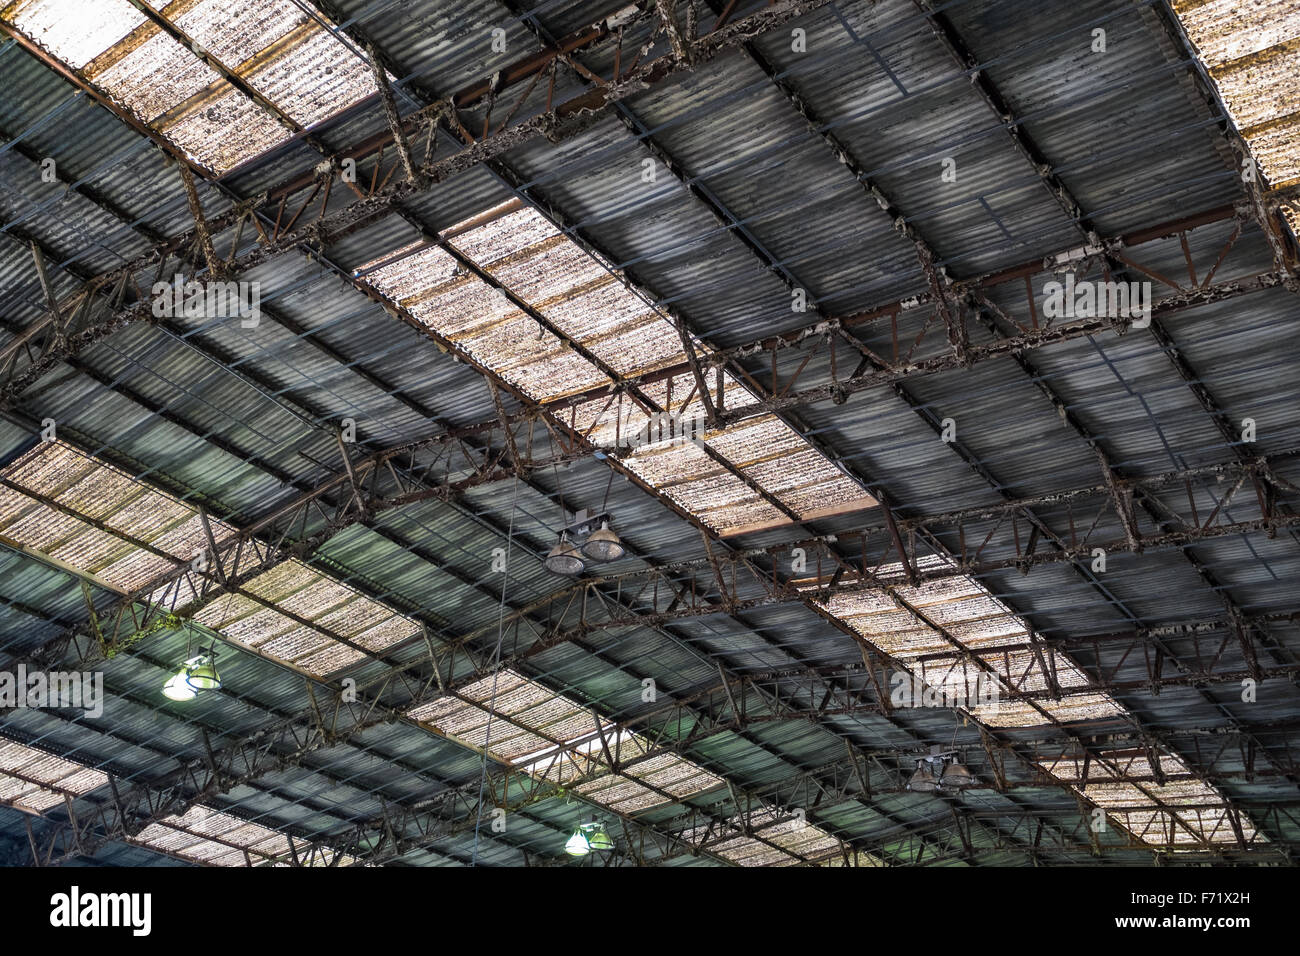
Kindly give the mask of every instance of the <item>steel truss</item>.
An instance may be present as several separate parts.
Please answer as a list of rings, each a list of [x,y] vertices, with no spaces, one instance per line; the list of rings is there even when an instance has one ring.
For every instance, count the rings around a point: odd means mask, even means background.
[[[1266,288],[1285,283],[1285,277],[1272,274],[1263,276],[1257,276],[1249,280],[1245,280],[1245,285],[1234,285],[1229,283],[1221,284],[1223,288],[1211,292],[1205,288],[1198,288],[1190,291],[1194,300],[1193,304],[1204,301],[1220,301],[1223,296],[1242,294],[1260,288]],[[124,634],[124,628],[114,625],[110,639],[105,639],[103,630],[99,628],[97,618],[92,614],[92,628],[95,632],[101,650],[106,649],[112,651],[118,650],[123,646],[130,646],[130,642],[141,638],[143,628],[137,625],[129,634]],[[965,360],[970,358],[970,347],[960,335],[953,337],[952,330],[953,315],[951,311],[943,301],[937,301],[936,306],[936,311],[943,313],[944,324],[948,327],[949,342],[961,344],[961,348],[955,348],[954,353],[957,358]],[[1251,530],[1275,531],[1279,527],[1289,527],[1288,521],[1290,516],[1284,516],[1270,515],[1268,506],[1261,503],[1261,518],[1262,524]],[[1147,541],[1138,540],[1131,534],[1127,534],[1125,541],[1131,546],[1130,550],[1138,551],[1161,546],[1179,546],[1179,541],[1174,539],[1161,543],[1154,539]],[[853,568],[852,564],[848,565],[841,559],[836,559],[841,566],[832,574],[839,576],[840,581],[823,583],[819,574],[816,586],[820,593],[831,593],[825,588],[838,587],[842,583],[846,568]],[[1211,536],[1211,527],[1220,528],[1224,526],[1214,524],[1217,515],[1211,515],[1205,526],[1195,525],[1186,533],[1193,533],[1199,536]],[[363,514],[364,510],[361,505],[362,500],[359,495],[359,487],[354,476],[351,480],[353,494],[350,500],[356,501]],[[1028,561],[1030,567],[1042,561],[1035,558],[1034,548],[1031,544],[1027,549],[1023,559]],[[1128,517],[1123,512],[1123,496],[1115,496],[1117,500],[1117,510],[1121,519]],[[220,573],[216,575],[218,582],[224,586],[231,586],[230,580],[225,578],[224,574]],[[774,397],[771,401],[780,400],[781,393],[775,388],[776,383],[775,378],[771,392]],[[825,396],[834,400],[842,398],[844,393],[832,392]],[[908,561],[906,551],[900,554],[902,566],[907,567]],[[265,560],[273,564],[276,558],[268,551]],[[575,442],[569,453],[573,453],[582,446],[580,442]],[[199,588],[191,586],[191,592],[197,596],[202,596]],[[878,574],[884,566],[876,562],[874,573]],[[790,393],[793,382],[786,382],[785,391]],[[41,362],[45,362],[46,354],[43,350],[39,357]],[[1125,525],[1126,530],[1131,531],[1132,521],[1127,521]],[[725,596],[726,589],[724,584],[719,590],[721,596]],[[57,303],[51,303],[51,312],[57,312]],[[287,533],[281,539],[281,545],[290,538]],[[1021,561],[1019,546],[1017,541],[1017,561]],[[842,380],[831,383],[843,385],[850,380]],[[1186,290],[1177,290],[1176,296],[1183,296]],[[852,571],[862,576],[863,580],[866,580],[865,572]],[[374,469],[374,474],[378,474],[381,468],[377,465]],[[789,594],[790,583],[786,582],[784,586]],[[184,611],[184,605],[178,605],[173,601],[173,608],[179,606]],[[311,549],[310,539],[303,539],[308,541],[305,547]],[[1221,532],[1224,533],[1241,533],[1241,528],[1234,532]],[[124,637],[129,642],[123,645],[121,642]],[[864,546],[863,554],[865,566],[866,551]],[[733,607],[727,607],[728,613],[733,612]],[[32,367],[36,366],[36,360],[32,358]],[[512,463],[518,468],[520,462],[516,461]],[[1193,502],[1191,511],[1195,512],[1195,503]],[[178,595],[185,592],[181,591],[178,583]],[[722,414],[728,414],[728,410],[722,409]],[[1086,534],[1083,544],[1088,544]],[[722,604],[725,608],[728,603],[724,600]],[[54,341],[53,345],[58,346],[60,342]],[[276,554],[283,554],[283,551],[277,550]],[[1080,330],[1077,334],[1087,334]],[[297,547],[299,543],[296,543],[290,547]],[[963,548],[963,564],[964,562],[965,552]],[[801,592],[806,600],[806,592]],[[812,399],[808,400],[823,400],[822,398]],[[258,560],[262,562],[263,558],[259,556]],[[1031,330],[1031,334],[1035,334],[1035,330]],[[325,205],[322,203],[322,213]],[[680,592],[675,597],[680,598]],[[301,553],[310,553],[308,550]],[[1205,283],[1209,282],[1208,276]],[[1010,354],[1015,354],[1013,349]],[[400,139],[400,135],[394,138]],[[67,330],[65,327],[65,339]],[[57,357],[53,360],[57,363]],[[231,567],[237,566],[231,563]],[[201,586],[204,582],[198,582]],[[134,617],[131,623],[135,623]],[[404,831],[398,829],[398,833]],[[776,575],[772,574],[774,580]],[[237,587],[239,582],[233,586]],[[437,495],[430,495],[431,498]],[[957,827],[960,829],[960,822]],[[1231,285],[1231,290],[1227,287]],[[317,517],[322,517],[318,513]],[[294,554],[300,553],[295,551]],[[738,561],[737,564],[743,563]],[[29,358],[33,357],[29,354]]]

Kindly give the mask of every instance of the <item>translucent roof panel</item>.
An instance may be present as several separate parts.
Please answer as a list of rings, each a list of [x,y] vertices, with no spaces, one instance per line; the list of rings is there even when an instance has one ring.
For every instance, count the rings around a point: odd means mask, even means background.
[[[708,846],[710,851],[741,866],[788,866],[840,857],[840,842],[821,828],[796,815],[783,818],[775,808],[765,807],[750,813],[747,820],[738,817],[728,823],[738,834]],[[885,866],[884,861],[872,854],[860,853],[859,865]],[[687,831],[686,838],[694,842],[705,837],[705,828],[701,826]]]
[[[189,504],[63,442],[41,442],[0,472],[0,536],[96,578],[120,591],[174,608],[197,597],[189,577],[174,585],[175,571],[208,547],[199,511]],[[379,652],[418,633],[418,623],[297,560],[286,560],[247,582],[238,593],[224,595],[200,608],[193,618],[233,642],[321,678],[363,659],[366,651]],[[228,524],[212,518],[210,522],[218,548],[233,543],[239,532]],[[258,560],[254,549],[245,548],[238,572],[246,570]]]
[[[65,795],[75,797],[88,793],[108,783],[106,774],[70,760],[55,756],[17,742],[0,738],[0,802],[37,815],[64,803]]]
[[[344,854],[328,854],[308,856],[309,842],[301,838],[292,837],[265,826],[247,821],[199,804],[182,815],[174,815],[144,828],[131,841],[138,844],[185,858],[204,865],[233,867],[275,864],[288,865],[284,857],[296,853],[301,861],[311,865],[353,865],[356,859]]]
[[[126,0],[19,0],[5,6],[0,14],[43,48],[56,56],[71,68],[79,70],[145,24],[146,17]]]
[[[0,535],[84,571],[90,572],[122,591],[135,592],[192,559],[208,545],[197,508],[138,481],[121,470],[59,441],[42,442],[0,472]],[[234,538],[235,530],[220,521],[212,520],[213,535],[220,547]]]
[[[497,674],[472,683],[453,696],[444,696],[411,710],[408,715],[445,735],[461,741],[478,750],[486,750],[499,759],[512,762],[552,749],[556,745],[584,738],[595,729],[594,716],[579,705],[512,670],[506,669]]]
[[[1021,693],[1047,690],[1051,685],[1038,656],[1025,647],[1037,640],[1018,616],[974,578],[958,574],[913,586],[904,584],[902,566],[895,563],[875,569],[878,579],[892,584],[899,599],[882,589],[840,591],[820,602],[827,612],[920,677],[925,684],[955,699],[975,699],[979,681],[993,681],[1000,690]],[[971,706],[969,712],[991,727],[1017,727],[1121,717],[1127,712],[1106,693],[1077,692],[1064,694],[1059,700],[1041,696],[1032,702],[1001,699]],[[1053,659],[1055,682],[1065,692],[1089,686],[1087,675],[1067,656],[1057,653]],[[988,667],[973,671],[972,665],[949,658],[926,660],[927,655],[947,654],[955,649],[949,637],[961,648],[986,651],[1004,646],[1004,653],[981,655]],[[954,566],[950,559],[933,554],[917,561],[920,571]],[[852,577],[841,580],[844,585],[854,584]]]
[[[621,813],[629,814],[693,795],[722,785],[724,781],[716,775],[675,754],[658,752],[648,738],[602,720],[603,736],[593,733],[584,740],[575,741],[564,749],[565,764],[550,771],[564,781],[588,774],[593,770],[608,766],[605,750],[619,763],[619,773],[604,773],[577,785],[576,789],[592,800]],[[526,766],[530,773],[546,773],[553,757],[544,755]]]
[[[363,659],[365,652],[334,639],[338,636],[369,651],[379,652],[420,632],[418,623],[293,558],[252,579],[241,589],[248,594],[232,595],[208,604],[195,615],[196,621],[222,633],[226,638],[321,677]]]
[[[1256,830],[1244,813],[1236,814],[1236,826],[1225,805],[1226,799],[1217,789],[1194,775],[1180,758],[1165,751],[1158,756],[1165,783],[1154,782],[1155,773],[1147,753],[1139,751],[1105,751],[1089,762],[1086,785],[1073,787],[1140,839],[1153,845],[1226,844],[1261,842],[1268,839]],[[1043,768],[1056,778],[1072,783],[1083,781],[1084,762],[1081,755],[1042,764]],[[1145,779],[1139,784],[1116,779],[1125,776]]]
[[[1068,656],[1057,652],[1052,658],[1053,678],[1062,692],[1059,699],[1041,695],[1032,701],[1000,699],[990,703],[975,703],[977,685],[968,662],[950,657],[926,660],[925,656],[954,651],[953,644],[926,621],[941,627],[962,649],[986,651],[1003,647],[1003,652],[980,655],[988,667],[979,670],[979,679],[992,679],[1002,691],[1042,692],[1051,686],[1044,662],[1027,647],[1039,640],[1015,613],[974,578],[959,574],[912,586],[905,585],[903,567],[896,563],[876,568],[877,579],[894,586],[898,599],[882,588],[838,592],[819,602],[827,612],[920,677],[925,685],[973,703],[964,709],[987,726],[1010,728],[1126,717],[1129,712],[1106,692],[1080,690],[1091,685],[1086,673]],[[1174,755],[1166,754],[1161,765],[1170,782],[1163,784],[1104,783],[1107,776],[1152,774],[1145,757],[1119,753],[1102,755],[1102,760],[1118,764],[1118,773],[1094,762],[1091,766],[1085,796],[1099,806],[1119,808],[1111,816],[1140,839],[1159,844],[1236,842],[1237,836],[1222,805],[1226,799],[1216,788],[1197,777]],[[1053,776],[1069,781],[1081,779],[1082,757],[1075,762],[1061,760],[1043,767]],[[952,559],[933,554],[916,561],[921,572],[955,567]],[[1247,841],[1257,834],[1243,814],[1239,819]],[[820,586],[815,582],[800,582],[808,591]],[[1171,807],[1197,807],[1186,812],[1167,810]]]
[[[414,317],[536,401],[554,402],[613,385],[613,377],[637,376],[687,361],[677,329],[642,292],[621,279],[610,265],[569,238],[533,208],[504,205],[447,230],[447,249],[417,243],[362,268],[366,281],[409,311]],[[638,386],[645,400],[583,399],[564,415],[597,446],[638,445],[623,461],[638,476],[719,533],[740,533],[790,522],[792,513],[804,521],[876,505],[864,489],[782,420],[772,415],[753,417],[725,429],[699,430],[692,440],[681,440],[680,428],[649,427],[665,413],[693,423],[707,411],[690,373]],[[715,397],[720,373],[725,406],[733,409],[756,403],[756,397],[729,373],[710,369],[705,384]],[[490,283],[462,265],[452,251],[493,279]]]
[[[264,107],[204,61],[190,45],[181,43],[125,0],[16,0],[3,9],[3,17],[38,45],[92,83],[124,109],[172,141],[193,161],[220,174],[288,140],[296,128],[309,128],[376,92],[370,67],[292,0],[151,0],[149,4],[201,49],[275,108]],[[275,115],[277,110],[289,119],[288,124]]]
[[[207,865],[240,866],[280,862],[290,851],[288,836],[273,829],[200,805],[145,827],[130,841]],[[66,797],[80,797],[108,783],[107,775],[84,765],[11,740],[0,738],[0,803],[38,815],[64,803]],[[307,857],[308,841],[295,837],[292,844],[301,857]],[[310,856],[309,863],[327,866],[336,854]],[[337,865],[351,865],[357,861],[348,855],[338,855]]]
[[[1293,0],[1254,0],[1248,4],[1235,0],[1174,0],[1173,7],[1270,186],[1280,187],[1300,182],[1300,5]],[[1300,234],[1300,217],[1290,210],[1286,211],[1293,230]]]
[[[594,802],[626,815],[668,803],[722,785],[723,779],[675,754],[659,752],[647,738],[605,719],[600,719],[591,711],[512,670],[506,668],[496,675],[475,681],[451,696],[445,696],[412,709],[407,714],[438,732],[519,767],[537,777],[564,785],[583,778],[575,789]],[[620,765],[616,774],[610,766],[610,757]]]
[[[721,786],[723,779],[675,754],[658,752],[647,738],[603,719],[598,733],[592,712],[507,668],[494,677],[484,678],[467,686],[455,697],[445,697],[409,711],[408,715],[446,734],[522,768],[526,772],[562,785],[584,778],[573,788],[589,800],[623,814],[633,814]],[[751,814],[750,822],[768,843],[743,835],[744,827],[737,824],[737,834],[710,850],[741,865],[788,865],[838,852],[839,842],[821,829],[797,818],[779,820],[776,809],[766,808]],[[611,758],[619,763],[618,773],[607,770]]]

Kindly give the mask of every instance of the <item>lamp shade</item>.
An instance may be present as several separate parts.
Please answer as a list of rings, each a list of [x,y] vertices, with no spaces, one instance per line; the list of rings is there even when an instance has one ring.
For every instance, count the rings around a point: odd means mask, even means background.
[[[184,671],[186,684],[194,690],[219,690],[222,684],[214,663],[210,657],[202,656],[195,659],[187,665]]]
[[[920,761],[908,784],[908,789],[915,792],[924,792],[928,793],[935,792],[939,787],[933,771],[927,761]]]
[[[573,576],[582,572],[585,566],[579,551],[568,539],[562,534],[560,539],[548,554],[544,562],[545,567],[553,573]]]
[[[591,846],[586,835],[580,826],[568,840],[565,845],[565,852],[571,856],[580,857],[588,855],[591,850]]]
[[[181,702],[192,700],[198,693],[188,682],[186,676],[186,669],[182,670],[171,677],[165,684],[162,693],[170,700]]]
[[[626,554],[626,549],[617,535],[608,525],[608,520],[605,520],[600,528],[589,536],[582,546],[582,553],[589,558],[598,562],[607,562],[617,560]]]
[[[590,849],[598,851],[608,851],[614,849],[614,843],[611,837],[608,835],[603,826],[598,825],[588,836],[588,844]]]
[[[976,780],[965,765],[954,761],[946,766],[941,776],[940,783],[944,788],[957,789],[973,786]]]

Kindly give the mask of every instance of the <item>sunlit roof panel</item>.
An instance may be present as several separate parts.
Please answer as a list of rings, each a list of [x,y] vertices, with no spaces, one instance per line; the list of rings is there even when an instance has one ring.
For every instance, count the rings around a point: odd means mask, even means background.
[[[419,632],[416,622],[291,558],[246,584],[245,591],[274,605],[270,609],[243,595],[219,598],[196,613],[195,620],[218,631],[230,639],[321,677],[363,658],[365,653],[334,640],[325,631],[379,652]],[[306,619],[308,625],[294,618]]]
[[[76,762],[44,752],[15,741],[0,738],[0,801],[28,812],[39,814],[64,802],[65,794],[74,797],[88,793],[107,783],[108,779],[105,774]]]
[[[209,546],[198,509],[60,441],[41,442],[3,470],[0,488],[0,535],[99,578],[132,595],[157,585],[145,599],[179,605],[198,597],[186,579],[178,593],[167,578]],[[419,632],[415,621],[296,560],[288,560],[253,578],[244,587],[247,594],[227,594],[201,607],[193,619],[236,643],[321,677],[364,658],[365,653],[333,639],[331,633],[378,653]],[[208,521],[219,548],[235,539],[236,529],[218,519]],[[253,566],[256,557],[246,548],[241,570]],[[50,499],[61,511],[33,496]],[[267,608],[253,599],[258,598],[276,606]]]
[[[1245,3],[1239,0],[1174,0],[1173,6],[1206,65],[1216,66],[1264,51],[1300,37],[1300,8],[1288,0],[1255,0]]]
[[[447,230],[447,244],[479,267],[547,324],[535,320],[503,294],[456,264],[453,256],[436,247],[407,246],[403,255],[376,260],[358,271],[370,284],[534,399],[552,401],[612,384],[603,367],[624,376],[685,361],[679,333],[648,299],[611,272],[607,264],[560,231],[534,208],[503,206]],[[805,519],[875,505],[863,488],[773,415],[697,435],[722,459],[715,460],[671,430],[651,445],[642,441],[651,416],[633,397],[612,403],[607,398],[585,399],[569,410],[568,419],[595,444],[609,446],[641,445],[623,460],[637,475],[717,531],[735,533],[790,522],[789,516],[762,496],[776,498],[787,511]],[[680,375],[675,396],[671,380],[637,384],[637,390],[660,408],[697,420],[707,410],[693,379]],[[738,408],[757,400],[751,392],[724,372],[725,407]],[[719,371],[705,370],[710,397],[715,397]],[[728,472],[733,468],[744,474],[756,487]]]
[[[191,51],[160,31],[154,30],[153,35],[138,47],[101,68],[90,68],[85,71],[86,78],[103,88],[112,91],[115,98],[142,119],[151,123],[180,104],[215,86],[230,89],[221,76]]]
[[[1271,187],[1284,186],[1300,178],[1300,7],[1292,0],[1254,0],[1250,4],[1232,0],[1174,0],[1173,6],[1189,38],[1208,71]],[[1294,229],[1299,224],[1293,213],[1288,217]]]
[[[170,139],[192,160],[220,174],[284,142],[294,133],[272,114],[277,110],[302,127],[310,127],[376,92],[369,65],[291,0],[204,0],[200,2],[151,3],[157,10],[202,50],[275,107],[266,110],[201,59],[195,50],[176,39],[123,0],[18,0],[5,8],[3,15],[27,37],[94,84],[122,108]]]
[[[18,0],[0,9],[0,15],[14,24],[37,43],[74,69],[79,69],[127,36],[146,21],[145,16],[126,0]]]
[[[610,721],[601,719],[598,727],[595,715],[589,710],[508,668],[495,675],[471,683],[454,695],[445,696],[409,710],[408,716],[443,734],[516,765],[528,773],[562,785],[589,775],[575,788],[587,798],[620,813],[631,814],[719,786],[722,778],[672,753],[653,753],[655,748],[647,739]],[[618,773],[610,772],[606,749],[622,765]]]
[[[174,815],[145,828],[132,838],[131,842],[186,858],[202,864],[218,866],[266,865],[280,860],[296,850],[301,860],[306,857],[309,844],[305,839],[290,836],[262,825],[244,820],[203,805],[196,805],[182,815]],[[311,865],[328,865],[335,859],[332,853],[326,858],[317,856],[308,861]],[[346,866],[356,862],[355,858],[341,853],[335,865]]]
[[[265,64],[249,68],[246,77],[250,85],[303,127],[310,127],[377,91],[369,65],[347,50],[337,39],[313,23],[295,32],[292,43],[267,51],[271,55]]]
[[[290,0],[202,0],[196,3],[180,0],[163,4],[153,0],[152,6],[162,8],[169,19],[219,61],[229,66],[238,67],[260,52],[282,42],[309,21],[307,13]]]
[[[291,134],[282,124],[256,104],[235,90],[218,88],[218,95],[174,117],[165,117],[159,124],[159,130],[196,161],[219,172],[224,172],[255,156],[288,140]]]
[[[769,806],[750,812],[746,818],[738,817],[729,822],[739,835],[718,841],[708,847],[709,851],[741,866],[789,866],[839,855],[840,842],[828,832],[798,816],[780,819],[777,811]],[[705,827],[699,826],[686,831],[685,837],[693,843],[705,838]],[[863,865],[886,865],[876,856],[863,853]],[[747,836],[744,832],[752,832],[755,836]]]
[[[965,666],[955,667],[951,658],[936,661],[916,660],[926,656],[953,652],[955,643],[964,650],[981,651],[1031,643],[1035,640],[1019,617],[975,579],[958,574],[912,586],[904,585],[902,565],[892,564],[876,569],[878,579],[892,583],[898,598],[884,591],[869,589],[838,592],[818,601],[827,612],[914,673],[936,691],[966,691],[965,699],[984,701],[967,708],[972,715],[990,726],[1011,728],[1122,717],[1127,712],[1106,693],[1069,693],[1056,700],[1046,694],[1031,701],[1002,699],[1002,692],[1051,692],[1051,683],[1031,650],[1021,650],[982,655],[981,677],[999,689],[998,700],[976,698]],[[1054,655],[1056,685],[1065,690],[1084,688],[1091,684],[1086,674],[1067,655]],[[932,554],[917,561],[920,571],[954,566],[951,559]],[[802,586],[815,593],[817,582],[804,582]],[[847,586],[855,582],[851,576],[840,583]]]
[[[1156,783],[1154,769],[1145,753],[1137,751],[1104,752],[1088,762],[1088,781],[1083,782],[1084,759],[1081,754],[1042,763],[1043,769],[1056,778],[1077,785],[1073,788],[1109,813],[1114,819],[1140,839],[1153,845],[1184,844],[1230,844],[1266,841],[1266,837],[1258,832],[1245,814],[1236,814],[1241,836],[1223,808],[1226,799],[1215,787],[1195,776],[1177,755],[1162,751],[1159,758],[1165,782]],[[1143,782],[1133,783],[1114,779],[1121,776],[1135,777]]]

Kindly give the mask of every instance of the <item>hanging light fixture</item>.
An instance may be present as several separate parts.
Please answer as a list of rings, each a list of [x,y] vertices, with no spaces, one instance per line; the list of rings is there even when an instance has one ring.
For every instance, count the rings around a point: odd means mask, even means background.
[[[215,651],[209,650],[187,660],[178,672],[165,683],[162,693],[169,699],[182,702],[194,699],[201,690],[220,690],[222,683],[215,665]]]
[[[222,683],[215,665],[215,653],[210,650],[204,654],[198,656],[187,662],[186,677],[186,682],[193,690],[221,690]]]
[[[190,701],[198,694],[186,681],[184,668],[178,673],[172,676],[165,684],[162,692],[168,699],[179,702]]]
[[[583,827],[579,826],[565,844],[565,851],[568,855],[576,857],[583,857],[590,853],[592,848]]]
[[[581,550],[586,557],[599,562],[608,562],[618,560],[626,554],[626,549],[617,535],[609,526],[608,517],[602,521],[601,528],[593,532],[583,544]]]
[[[907,786],[910,791],[930,793],[937,791],[939,785],[928,759],[918,760],[916,769]]]
[[[614,849],[614,842],[605,830],[603,824],[595,822],[590,822],[579,825],[565,844],[565,851],[568,855],[576,857],[583,857],[594,851],[606,852]]]
[[[975,785],[975,780],[968,768],[954,757],[952,761],[945,766],[940,779],[940,785],[946,789],[961,789]]]
[[[597,851],[611,851],[614,847],[614,843],[612,839],[605,830],[602,824],[594,824],[595,829],[588,835],[588,843],[591,849]]]
[[[559,541],[552,548],[544,561],[544,566],[553,573],[572,576],[578,575],[584,570],[585,566],[579,551],[568,539],[567,532],[562,532]]]

